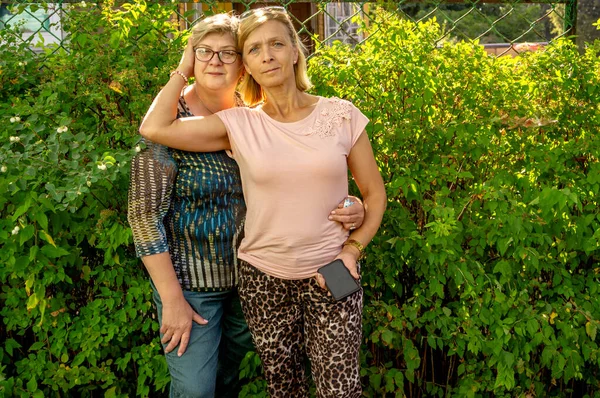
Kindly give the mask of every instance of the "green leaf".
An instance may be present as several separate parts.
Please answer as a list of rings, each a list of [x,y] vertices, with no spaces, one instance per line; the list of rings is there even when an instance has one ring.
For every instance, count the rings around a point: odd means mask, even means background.
[[[27,385],[27,390],[32,393],[37,391],[38,387],[35,377],[32,377],[26,385]]]
[[[41,230],[39,233],[40,238],[51,244],[52,246],[56,247],[56,245],[53,239],[45,230]]]
[[[45,213],[41,211],[37,211],[34,216],[34,220],[38,223],[43,230],[47,230],[48,228],[48,219]]]
[[[32,199],[31,195],[27,195],[24,202],[19,206],[15,212],[12,217],[12,221],[14,222],[30,208],[32,203]]]
[[[381,338],[384,343],[389,346],[392,346],[393,338],[394,338],[394,334],[392,331],[388,330],[384,330],[381,335]]]
[[[37,295],[37,293],[33,293],[29,298],[26,305],[27,306],[27,310],[31,310],[35,308],[38,304],[39,303],[39,299]]]
[[[43,341],[38,341],[34,343],[29,347],[30,352],[31,351],[37,351],[43,348],[44,348],[45,344]]]
[[[506,252],[509,246],[513,241],[513,238],[511,237],[505,237],[507,238],[502,238],[498,240],[498,249],[501,255],[504,255]]]
[[[586,332],[592,341],[595,341],[597,332],[597,326],[595,322],[589,321],[588,321],[585,326]]]
[[[552,369],[554,373],[559,372],[563,371],[566,363],[565,357],[559,353],[557,353],[554,357]]]
[[[377,390],[381,387],[382,377],[383,376],[379,373],[374,373],[376,374],[371,374],[369,377],[370,386]]]
[[[20,343],[19,343],[15,340],[11,338],[10,338],[6,340],[4,347],[9,356],[13,357],[13,350],[16,348],[20,348],[22,347]]]
[[[26,280],[25,287],[27,295],[30,295],[31,293],[31,289],[34,283],[35,277],[35,275],[33,274]]]
[[[529,318],[527,321],[527,329],[531,337],[535,336],[535,335],[539,330],[539,325],[536,319],[532,318]]]
[[[82,364],[85,359],[85,356],[83,352],[81,352],[76,355],[71,364],[71,367],[76,367]]]
[[[49,245],[44,245],[41,250],[41,252],[50,258],[58,258],[70,254],[68,251],[60,247],[57,247]]]
[[[20,245],[22,245],[34,236],[35,230],[35,229],[32,225],[28,225],[20,231],[19,235]]]

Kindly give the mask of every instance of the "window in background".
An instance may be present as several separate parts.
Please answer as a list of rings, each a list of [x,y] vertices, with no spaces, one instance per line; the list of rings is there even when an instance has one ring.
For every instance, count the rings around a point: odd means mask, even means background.
[[[352,22],[352,19],[356,16],[363,18],[364,14],[360,5],[355,3],[328,3],[326,6],[327,13],[324,18],[325,20],[325,34],[328,44],[332,44],[335,40],[348,44],[356,44],[363,40],[363,34],[358,32],[359,24]]]
[[[60,44],[64,37],[61,27],[60,20],[60,15],[61,11],[60,6],[53,3],[49,3],[44,7],[33,5],[23,7],[4,4],[0,4],[0,30],[8,26],[13,27],[18,27],[21,35],[22,40],[30,43],[33,50],[41,50],[42,45],[55,44]]]

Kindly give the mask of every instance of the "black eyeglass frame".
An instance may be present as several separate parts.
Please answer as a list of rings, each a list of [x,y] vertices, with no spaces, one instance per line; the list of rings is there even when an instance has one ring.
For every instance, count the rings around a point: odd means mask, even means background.
[[[225,50],[215,51],[209,48],[203,47],[196,47],[198,48],[194,48],[194,54],[197,61],[202,62],[210,62],[216,54],[220,62],[224,64],[232,64],[236,62],[239,56],[243,55],[239,52],[234,50]],[[211,53],[212,53],[210,57],[206,60],[203,60],[198,57],[198,55],[197,51],[201,49]],[[232,53],[236,55],[234,59],[230,62],[227,62],[223,60],[222,55],[223,52],[228,52]]]

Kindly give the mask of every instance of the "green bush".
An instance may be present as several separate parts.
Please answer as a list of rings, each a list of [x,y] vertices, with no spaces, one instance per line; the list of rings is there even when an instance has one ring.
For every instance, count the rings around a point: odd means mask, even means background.
[[[434,43],[440,33],[435,21],[416,25],[379,13],[361,49],[339,46],[321,48],[311,62],[311,74],[317,93],[348,98],[372,120],[368,130],[386,184],[389,203],[383,224],[369,251],[363,275],[366,284],[363,374],[368,396],[564,396],[568,394],[600,396],[600,356],[598,330],[600,315],[599,239],[600,139],[600,67],[598,42],[581,56],[569,41],[558,41],[543,52],[526,54],[517,58],[491,58],[478,45],[462,43],[437,48]]]
[[[368,40],[360,48],[322,47],[310,63],[316,93],[350,98],[372,120],[368,130],[388,189],[389,206],[380,232],[371,246],[363,274],[366,287],[365,330],[362,371],[367,396],[529,396],[600,395],[598,335],[599,305],[598,226],[600,91],[600,44],[594,44],[581,56],[569,42],[557,42],[544,52],[495,60],[476,45],[460,44],[434,47],[440,29],[432,22],[416,26],[381,15],[371,25]],[[139,121],[179,55],[184,42],[169,6],[139,1],[115,9],[112,2],[67,13],[62,23],[70,38],[63,48],[47,47],[42,54],[34,54],[15,38],[12,26],[0,31],[0,265],[0,396],[147,396],[165,392],[168,373],[159,342],[149,283],[140,263],[134,256],[126,215],[129,159],[134,155]],[[240,375],[251,380],[243,392],[247,397],[265,394],[256,355],[249,354]]]
[[[163,83],[183,44],[176,21],[171,22],[171,8],[141,2],[116,9],[109,1],[100,6],[70,11],[61,21],[68,36],[67,48],[47,47],[42,54],[33,54],[17,37],[17,27],[8,27],[0,32],[0,121],[2,125],[0,153],[0,246],[0,313],[3,319],[0,329],[0,396],[98,396],[98,390],[108,397],[141,395],[147,396],[153,391],[162,391],[168,382],[168,373],[159,341],[148,279],[133,251],[131,234],[126,218],[129,165],[138,138],[137,127],[153,96]]]

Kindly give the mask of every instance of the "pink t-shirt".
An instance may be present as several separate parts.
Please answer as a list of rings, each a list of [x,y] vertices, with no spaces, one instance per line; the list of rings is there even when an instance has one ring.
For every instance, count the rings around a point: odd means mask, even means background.
[[[348,233],[340,223],[327,220],[330,213],[348,194],[347,157],[368,122],[367,118],[349,102],[341,99],[320,97],[312,113],[302,120],[290,123],[276,121],[266,114],[260,107],[252,109],[242,107],[229,109],[216,113],[227,128],[234,158],[239,165],[247,208],[245,236],[240,245],[238,257],[269,275],[284,279],[301,279],[313,276],[319,267],[331,261],[340,253],[343,242],[347,239]]]

